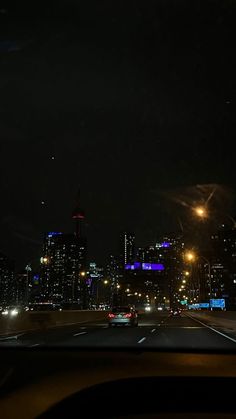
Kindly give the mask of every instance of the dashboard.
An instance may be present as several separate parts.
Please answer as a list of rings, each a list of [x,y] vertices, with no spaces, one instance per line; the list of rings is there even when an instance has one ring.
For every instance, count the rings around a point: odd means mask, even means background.
[[[1,349],[0,384],[0,415],[6,419],[11,418],[88,418],[92,417],[103,418],[173,418],[227,418],[236,417],[235,389],[236,385],[236,354],[231,353],[159,352],[155,351],[119,350],[99,350],[37,349]]]

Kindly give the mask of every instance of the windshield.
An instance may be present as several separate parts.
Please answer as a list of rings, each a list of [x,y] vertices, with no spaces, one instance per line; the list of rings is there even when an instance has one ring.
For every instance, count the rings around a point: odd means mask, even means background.
[[[200,350],[236,350],[236,210],[235,199],[236,181],[234,144],[236,136],[235,107],[235,32],[236,4],[229,0],[196,2],[180,0],[98,2],[63,1],[13,5],[6,3],[0,9],[0,181],[1,200],[0,211],[0,347],[86,347]]]

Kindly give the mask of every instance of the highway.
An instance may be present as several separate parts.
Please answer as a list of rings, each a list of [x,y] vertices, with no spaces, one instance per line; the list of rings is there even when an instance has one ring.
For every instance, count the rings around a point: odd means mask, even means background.
[[[108,328],[106,321],[89,322],[34,331],[15,334],[8,336],[0,336],[0,347],[25,347],[29,348],[52,347],[76,347],[83,348],[87,347],[98,348],[139,348],[182,350],[236,350],[236,336],[226,334],[223,330],[213,329],[203,323],[191,318],[188,314],[182,314],[181,317],[173,318],[166,313],[149,313],[140,315],[138,327],[120,326],[113,328]]]

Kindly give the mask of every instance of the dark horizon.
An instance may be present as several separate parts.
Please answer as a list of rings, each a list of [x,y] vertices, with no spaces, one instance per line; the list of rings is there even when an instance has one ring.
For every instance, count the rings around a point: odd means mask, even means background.
[[[141,1],[129,3],[122,1],[112,7],[108,1],[94,5],[77,1],[39,3],[35,10],[23,1],[20,6],[6,5],[0,12],[1,109],[0,170],[1,203],[0,212],[0,250],[19,261],[30,260],[40,257],[43,231],[59,230],[66,232],[73,232],[71,216],[79,187],[81,191],[81,205],[86,213],[86,232],[91,259],[103,262],[108,253],[116,253],[119,231],[128,229],[135,232],[141,245],[153,241],[160,234],[192,225],[191,209],[195,204],[209,202],[214,225],[235,215],[236,172],[230,169],[236,164],[233,149],[236,131],[235,118],[235,75],[234,50],[236,6],[229,1],[207,1],[195,3],[169,0],[151,1],[145,6]]]

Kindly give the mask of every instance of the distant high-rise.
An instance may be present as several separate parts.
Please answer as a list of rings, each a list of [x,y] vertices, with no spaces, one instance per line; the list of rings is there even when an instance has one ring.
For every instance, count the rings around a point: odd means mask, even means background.
[[[123,234],[122,232],[120,239],[121,255],[122,263],[123,267],[127,264],[133,263],[135,258],[135,237],[134,233],[128,232],[124,232]]]
[[[236,229],[229,229],[226,227],[222,227],[217,233],[211,236],[211,253],[208,258],[211,263],[211,278],[212,298],[225,298],[227,308],[235,310],[236,306]],[[207,267],[206,268],[205,277],[202,282],[206,283]],[[209,283],[208,285],[207,292],[209,293]],[[209,278],[207,278],[208,282]]]
[[[78,237],[76,234],[63,234],[59,232],[50,232],[45,235],[43,249],[43,255],[41,259],[41,284],[42,288],[41,297],[42,301],[48,301],[58,303],[76,304],[83,305],[83,281],[85,280],[86,258],[86,240]]]
[[[77,200],[75,208],[72,214],[72,219],[75,221],[76,225],[76,233],[75,231],[77,238],[83,237],[82,236],[82,225],[85,218],[85,214],[83,210],[81,209],[80,204],[80,190],[77,195]]]
[[[13,303],[15,300],[15,290],[14,265],[13,261],[8,258],[4,254],[0,253],[0,303],[1,305],[5,305]]]

